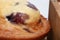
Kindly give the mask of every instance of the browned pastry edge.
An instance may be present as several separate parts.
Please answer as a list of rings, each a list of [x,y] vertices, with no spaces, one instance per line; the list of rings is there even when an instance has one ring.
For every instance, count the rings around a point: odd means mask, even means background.
[[[0,35],[0,40],[38,40],[42,38],[49,32],[50,28],[49,20],[48,22],[46,18],[44,18],[41,14],[41,21],[43,25],[42,29],[41,27],[41,32],[36,33],[26,36],[26,35],[23,37],[19,37],[15,38],[17,37],[12,37],[12,36],[8,38],[7,36],[6,38],[7,34],[6,36]]]

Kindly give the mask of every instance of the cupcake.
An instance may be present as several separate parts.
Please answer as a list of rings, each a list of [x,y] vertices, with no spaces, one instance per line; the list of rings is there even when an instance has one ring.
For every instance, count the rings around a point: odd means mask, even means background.
[[[41,15],[40,16],[40,11],[31,3],[26,0],[16,0],[18,1],[14,0],[8,0],[10,1],[6,0],[0,0],[0,39],[3,40],[40,40],[42,38],[49,32],[50,28],[49,21]]]

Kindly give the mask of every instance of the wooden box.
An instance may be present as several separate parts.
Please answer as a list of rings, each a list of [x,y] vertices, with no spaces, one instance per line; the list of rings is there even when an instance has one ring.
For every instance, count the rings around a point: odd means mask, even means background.
[[[51,33],[52,31],[52,35],[50,32],[49,36],[50,34],[50,40],[60,40],[60,1],[59,3],[60,0],[55,1],[55,0],[54,1],[52,0],[50,1],[49,14],[49,18],[52,30]]]

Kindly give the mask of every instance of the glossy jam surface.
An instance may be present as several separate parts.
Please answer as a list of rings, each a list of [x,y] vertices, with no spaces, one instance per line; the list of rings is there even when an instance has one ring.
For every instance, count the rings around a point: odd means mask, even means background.
[[[15,23],[19,23],[24,24],[25,20],[30,18],[29,17],[28,15],[23,13],[17,12],[15,16],[13,12],[11,15],[7,16],[6,16],[8,20]]]

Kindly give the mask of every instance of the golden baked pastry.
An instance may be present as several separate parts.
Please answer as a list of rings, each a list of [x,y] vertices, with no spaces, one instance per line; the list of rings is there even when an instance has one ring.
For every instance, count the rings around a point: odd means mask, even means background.
[[[1,20],[0,21],[0,39],[3,40],[40,40],[42,36],[43,38],[48,32],[50,28],[49,22],[46,20],[47,19],[41,16],[41,20],[37,25],[33,26],[29,27],[31,26],[25,25],[21,25],[13,24],[4,20],[6,19],[2,17],[0,17]]]
[[[49,21],[48,23],[47,19],[40,15],[40,13],[38,9],[32,4],[26,0],[25,1],[21,0],[17,0],[17,2],[16,4],[16,0],[9,0],[11,1],[5,0],[0,0],[0,40],[39,40],[43,37],[49,32],[50,28]]]
[[[39,19],[40,19],[40,13],[37,8],[34,7],[34,5],[31,5],[32,4],[26,1],[26,2],[22,0],[23,2],[20,2],[21,0],[17,0],[17,3],[16,0],[11,0],[11,1],[6,0],[4,1],[4,0],[1,0],[0,4],[1,6],[0,6],[0,9],[1,11],[0,12],[1,12],[1,14],[6,17],[7,16],[11,15],[13,13],[13,15],[16,15],[17,13],[26,14],[29,16],[29,18],[25,20],[25,22],[24,23],[26,23],[26,24],[31,24],[32,23],[32,24],[36,22],[38,22]],[[32,7],[33,7],[33,8]],[[35,14],[36,14],[36,15]]]

